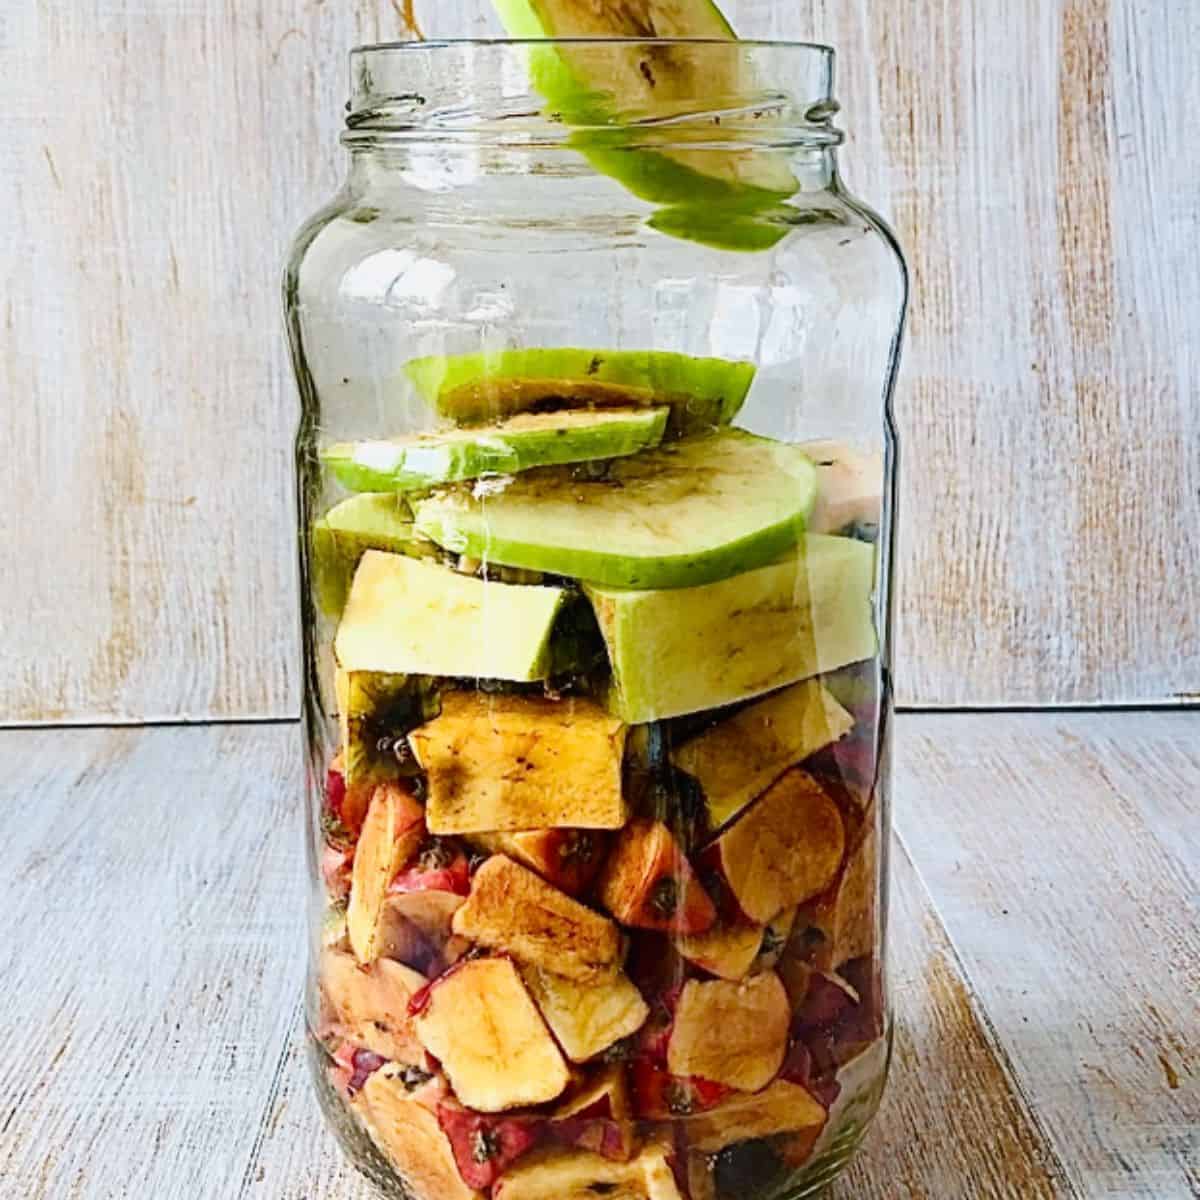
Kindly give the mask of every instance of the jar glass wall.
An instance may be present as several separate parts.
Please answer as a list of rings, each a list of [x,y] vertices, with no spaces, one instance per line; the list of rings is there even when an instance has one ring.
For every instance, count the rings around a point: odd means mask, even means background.
[[[577,1195],[746,1200],[811,1195],[839,1171],[872,1118],[884,1085],[891,1036],[884,972],[890,687],[890,555],[896,451],[889,410],[907,290],[903,259],[881,220],[844,190],[837,173],[831,50],[809,45],[661,41],[407,44],[357,50],[345,141],[352,161],[343,191],[299,232],[285,280],[287,319],[302,407],[298,440],[312,940],[307,1029],[320,1102],[353,1161],[393,1197],[561,1200]]]

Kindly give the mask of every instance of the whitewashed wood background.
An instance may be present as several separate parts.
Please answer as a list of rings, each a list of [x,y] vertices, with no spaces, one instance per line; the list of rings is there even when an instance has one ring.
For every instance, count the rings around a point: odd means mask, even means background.
[[[899,698],[918,705],[1171,703],[1200,698],[1200,159],[1193,123],[1200,108],[1200,4],[1187,0],[744,0],[726,5],[742,35],[826,39],[840,48],[849,181],[894,220],[915,267],[916,301],[898,409],[905,444]],[[298,222],[336,187],[347,47],[399,33],[399,6],[384,0],[4,0],[0,5],[0,262],[3,272],[0,432],[9,465],[0,483],[0,723],[287,716],[299,710],[289,446],[296,407],[285,361],[276,287],[284,248]],[[486,0],[417,0],[429,35],[494,32]]]

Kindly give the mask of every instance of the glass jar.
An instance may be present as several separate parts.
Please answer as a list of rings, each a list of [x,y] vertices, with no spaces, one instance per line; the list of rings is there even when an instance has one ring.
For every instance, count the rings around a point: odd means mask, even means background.
[[[752,1200],[812,1195],[841,1170],[873,1116],[883,1088],[891,1038],[884,975],[890,688],[890,566],[896,450],[890,408],[906,299],[905,263],[883,222],[844,190],[837,171],[832,50],[798,43],[615,41],[402,44],[355,51],[345,187],[299,233],[285,277],[287,318],[302,407],[298,438],[312,933],[308,1028],[316,1090],[347,1153],[390,1197],[562,1200],[583,1196]]]

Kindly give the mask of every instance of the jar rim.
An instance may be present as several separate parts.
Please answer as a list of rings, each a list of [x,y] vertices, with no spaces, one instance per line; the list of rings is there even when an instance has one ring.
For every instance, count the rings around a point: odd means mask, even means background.
[[[820,42],[699,38],[571,37],[563,38],[469,38],[367,43],[350,52],[351,84],[343,141],[351,145],[380,141],[463,140],[509,145],[561,146],[588,129],[621,137],[623,144],[737,144],[745,146],[831,146],[842,140],[831,119],[839,109],[833,94],[836,50]],[[542,87],[550,60],[560,65],[551,69],[584,81],[566,103]],[[650,83],[643,85],[637,67]]]

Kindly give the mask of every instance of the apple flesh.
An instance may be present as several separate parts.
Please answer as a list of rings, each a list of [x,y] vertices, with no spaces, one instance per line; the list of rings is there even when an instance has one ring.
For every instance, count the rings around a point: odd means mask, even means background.
[[[451,1145],[440,1127],[435,1113],[411,1093],[402,1079],[391,1074],[385,1069],[372,1074],[355,1100],[354,1105],[373,1141],[414,1196],[453,1200],[482,1200],[482,1194],[464,1182],[459,1173]]]
[[[788,996],[778,976],[769,971],[741,982],[722,980],[688,982],[683,989],[676,1012],[667,1052],[668,1071],[677,1076],[697,1076],[738,1090],[752,1092],[763,1088],[778,1074],[786,1055],[791,1014]]]
[[[375,1052],[361,1048],[349,1042],[344,1042],[333,1056],[335,1065],[332,1071],[333,1083],[347,1098],[353,1098],[363,1087],[371,1074],[385,1066],[388,1060]]]
[[[789,907],[797,905],[823,892],[836,878],[845,850],[845,831],[839,808],[814,778],[796,767],[782,775],[704,854],[702,865],[720,879],[735,909],[753,923],[764,924]]]
[[[624,973],[615,972],[588,982],[576,982],[535,967],[525,967],[523,976],[532,996],[562,1049],[571,1061],[581,1063],[595,1057],[619,1041],[636,1033],[648,1018],[650,1010],[639,991]]]
[[[695,966],[708,973],[723,979],[735,981],[743,979],[749,972],[758,957],[763,941],[763,930],[760,926],[739,924],[720,924],[703,934],[680,938],[677,943],[681,955]]]
[[[715,1108],[684,1117],[681,1122],[689,1147],[705,1153],[715,1153],[736,1142],[816,1129],[818,1133],[827,1119],[827,1109],[802,1085],[778,1078],[762,1091],[752,1094],[736,1094]]]
[[[608,844],[608,835],[601,830],[567,828],[546,829],[473,835],[471,842],[491,854],[503,854],[533,870],[553,886],[571,896],[579,896],[591,886],[603,866]]]
[[[560,1096],[571,1079],[568,1067],[512,962],[505,958],[462,960],[411,1001],[416,1034],[426,1051],[440,1061],[459,1100],[468,1107],[487,1114],[547,1102]]]
[[[618,968],[622,950],[620,934],[614,923],[551,886],[538,875],[505,856],[495,854],[476,872],[467,902],[454,914],[453,931],[458,935],[486,947],[511,954],[517,961],[578,981],[591,981]]]
[[[379,956],[380,920],[390,882],[416,852],[424,836],[423,811],[413,796],[398,784],[381,784],[374,790],[355,853],[347,918],[347,928],[351,947],[361,963],[369,963]]]
[[[664,1147],[649,1145],[627,1163],[615,1162],[585,1150],[546,1147],[529,1154],[497,1181],[492,1193],[493,1200],[596,1200],[602,1196],[613,1200],[682,1200]]]
[[[628,1161],[635,1151],[635,1135],[627,1081],[623,1067],[615,1063],[603,1070],[579,1093],[565,1102],[551,1115],[550,1134],[560,1141],[616,1161]]]
[[[421,843],[412,862],[391,881],[388,891],[394,894],[428,891],[443,892],[466,897],[470,889],[470,870],[467,855],[457,843],[450,839],[430,836]]]
[[[438,1105],[437,1114],[438,1124],[450,1142],[460,1176],[469,1187],[484,1190],[491,1188],[498,1178],[542,1139],[546,1128],[546,1119],[533,1116],[491,1115],[472,1112],[448,1097]]]
[[[320,959],[320,985],[334,1020],[351,1041],[387,1059],[413,1064],[423,1062],[423,1049],[416,1037],[409,1009],[412,998],[426,986],[426,977],[399,963],[381,959],[364,969],[353,956],[342,951],[330,949],[323,952]]]
[[[700,1078],[676,1075],[648,1058],[640,1058],[632,1064],[632,1079],[634,1106],[637,1116],[644,1120],[671,1120],[715,1108],[733,1092],[727,1085]]]
[[[630,824],[622,834],[608,860],[599,887],[601,902],[623,925],[684,935],[704,934],[716,923],[717,913],[712,901],[698,881],[686,858],[665,823],[640,820]]]

